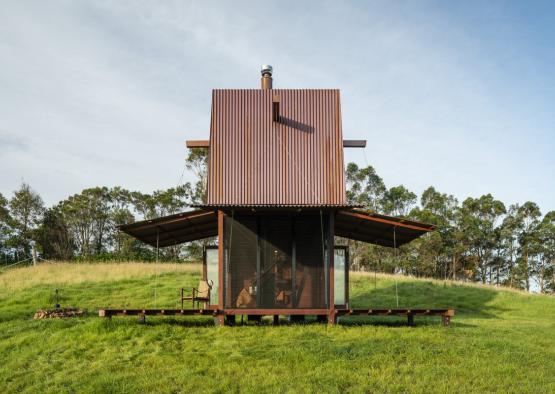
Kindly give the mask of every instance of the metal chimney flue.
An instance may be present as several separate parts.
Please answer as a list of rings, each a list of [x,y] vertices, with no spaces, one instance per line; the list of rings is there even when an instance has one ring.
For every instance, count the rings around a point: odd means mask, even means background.
[[[272,77],[273,69],[271,65],[262,65],[261,68],[261,89],[265,90],[270,89],[272,89],[272,84],[273,82]]]

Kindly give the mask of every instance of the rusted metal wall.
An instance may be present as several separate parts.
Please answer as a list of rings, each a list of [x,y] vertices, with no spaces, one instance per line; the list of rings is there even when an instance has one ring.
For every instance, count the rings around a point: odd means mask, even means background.
[[[251,90],[241,89],[237,90],[214,90],[212,106],[207,204],[215,205],[346,205],[340,103],[339,90]],[[273,96],[279,96],[279,118],[276,122],[272,120],[272,106]]]

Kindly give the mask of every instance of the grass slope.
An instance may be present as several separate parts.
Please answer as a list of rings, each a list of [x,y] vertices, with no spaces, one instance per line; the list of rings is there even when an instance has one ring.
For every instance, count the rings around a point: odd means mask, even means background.
[[[408,328],[401,319],[350,319],[335,327],[314,324],[271,326],[243,326],[214,328],[210,318],[148,318],[146,325],[137,324],[135,318],[115,318],[110,321],[95,317],[98,307],[155,307],[153,292],[156,286],[156,307],[177,307],[177,288],[189,288],[198,283],[199,266],[137,264],[54,264],[13,270],[0,274],[0,386],[3,392],[286,392],[538,392],[555,392],[555,298],[478,286],[437,281],[397,278],[400,307],[453,307],[458,310],[450,328],[441,328],[438,318],[416,318],[417,327]],[[395,307],[395,277],[353,273],[351,280],[351,306]],[[37,308],[49,308],[54,302],[53,293],[60,288],[62,305],[85,308],[91,312],[86,318],[36,321],[30,319]]]

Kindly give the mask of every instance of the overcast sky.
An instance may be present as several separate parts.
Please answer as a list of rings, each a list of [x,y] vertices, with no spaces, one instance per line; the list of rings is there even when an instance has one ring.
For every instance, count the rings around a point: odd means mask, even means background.
[[[48,206],[89,186],[119,186],[145,192],[176,186],[184,169],[185,139],[208,139],[211,88],[258,88],[260,64],[273,64],[275,88],[337,88],[341,90],[344,138],[369,140],[365,155],[389,187],[402,184],[418,194],[431,185],[460,199],[490,193],[507,204],[531,200],[537,202],[544,213],[555,208],[555,6],[547,2],[454,2],[400,1],[366,2],[234,1],[162,2],[8,1],[0,1],[0,193],[9,197],[23,180],[40,193]],[[366,165],[362,150],[347,150],[346,160]]]

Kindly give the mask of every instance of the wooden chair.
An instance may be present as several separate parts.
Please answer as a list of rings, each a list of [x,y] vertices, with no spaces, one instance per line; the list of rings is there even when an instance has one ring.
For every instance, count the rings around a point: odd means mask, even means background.
[[[203,306],[204,310],[210,303],[210,293],[212,288],[212,284],[205,280],[201,280],[199,283],[198,288],[192,288],[192,296],[184,296],[184,288],[181,289],[181,305],[184,310],[184,300],[191,300],[192,304],[193,309],[196,301],[197,305],[197,308],[200,308],[201,301],[204,305]]]

